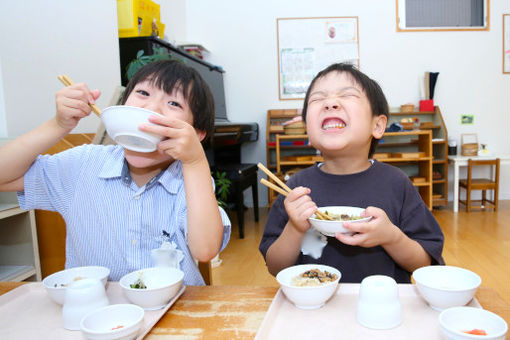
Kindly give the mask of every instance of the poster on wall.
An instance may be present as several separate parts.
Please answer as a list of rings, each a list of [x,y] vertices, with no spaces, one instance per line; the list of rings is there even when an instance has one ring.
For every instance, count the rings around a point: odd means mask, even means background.
[[[333,63],[346,62],[359,67],[359,52],[358,17],[323,17],[319,18],[277,18],[277,39],[279,94],[279,100],[286,100],[303,99],[310,83],[315,75],[321,70]]]
[[[503,73],[508,74],[510,74],[510,14],[503,14]]]

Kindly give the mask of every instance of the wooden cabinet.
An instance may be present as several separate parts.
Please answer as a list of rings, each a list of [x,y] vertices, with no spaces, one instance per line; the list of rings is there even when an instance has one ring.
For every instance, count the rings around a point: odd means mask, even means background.
[[[391,109],[389,124],[395,121],[399,121],[403,118],[418,118],[419,130],[429,130],[432,134],[432,154],[433,158],[432,163],[432,205],[436,207],[439,206],[446,206],[448,203],[448,148],[447,144],[448,138],[447,129],[445,124],[439,107],[435,106],[434,111],[398,112]],[[386,152],[384,143],[380,143],[380,146],[376,152]],[[404,149],[409,146],[405,144],[400,146]],[[411,144],[416,143],[416,140],[410,140]]]
[[[6,281],[41,280],[41,273],[34,211],[28,211],[22,210],[17,202],[16,193],[8,193],[2,192],[0,195],[0,281]]]

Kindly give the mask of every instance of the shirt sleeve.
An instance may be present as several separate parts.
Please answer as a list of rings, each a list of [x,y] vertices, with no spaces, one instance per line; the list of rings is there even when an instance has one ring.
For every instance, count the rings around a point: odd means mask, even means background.
[[[409,180],[406,185],[404,202],[401,213],[401,223],[400,227],[407,236],[419,243],[432,258],[432,264],[443,264],[445,263],[442,257],[442,253],[444,242],[444,236],[438,223],[431,212],[427,207],[416,189]]]
[[[65,212],[68,208],[71,198],[75,191],[77,180],[83,164],[86,160],[85,146],[79,146],[54,155],[39,155],[24,176],[24,190],[18,193],[18,200],[22,209],[30,210],[33,209],[40,209],[52,211]]]
[[[220,252],[224,250],[224,249],[227,245],[230,239],[231,233],[231,223],[227,214],[222,207],[218,207],[220,212],[221,217],[223,226],[223,237],[222,244],[220,250]]]

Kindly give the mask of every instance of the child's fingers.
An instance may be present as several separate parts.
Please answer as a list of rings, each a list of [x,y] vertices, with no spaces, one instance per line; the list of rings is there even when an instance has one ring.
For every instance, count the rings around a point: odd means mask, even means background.
[[[354,246],[362,244],[365,240],[366,239],[366,235],[362,234],[355,234],[351,235],[339,233],[336,233],[335,237],[341,242],[348,245]]]

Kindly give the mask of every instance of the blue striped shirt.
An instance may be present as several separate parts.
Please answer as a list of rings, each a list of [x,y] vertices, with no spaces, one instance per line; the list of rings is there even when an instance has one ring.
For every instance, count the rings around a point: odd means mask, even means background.
[[[116,282],[124,275],[132,271],[153,266],[150,255],[150,250],[161,247],[163,229],[170,234],[170,238],[185,255],[180,265],[185,274],[183,282],[187,285],[204,285],[203,280],[187,245],[187,213],[181,161],[175,161],[167,169],[140,188],[132,181],[126,165],[122,146],[82,145],[52,156],[48,155],[39,156],[24,176],[24,191],[18,193],[19,205],[24,209],[40,209],[60,212],[66,223],[66,268],[91,265],[107,266],[111,271],[109,279]],[[223,209],[219,208],[224,227],[221,250],[229,242],[231,228],[229,219]]]

